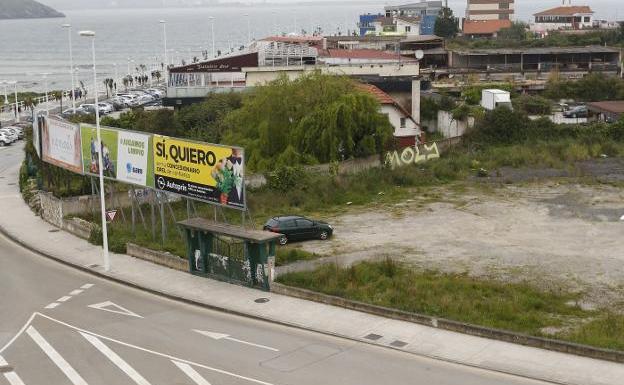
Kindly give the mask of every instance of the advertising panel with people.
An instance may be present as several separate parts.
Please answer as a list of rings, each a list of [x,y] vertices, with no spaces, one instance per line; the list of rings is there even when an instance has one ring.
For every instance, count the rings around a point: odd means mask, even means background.
[[[46,162],[66,169],[76,173],[83,174],[81,151],[81,147],[80,130],[79,126],[63,120],[52,117],[46,116],[42,121],[40,125],[41,131],[41,150],[42,160]]]
[[[81,125],[82,149],[83,167],[84,173],[97,176],[99,175],[99,163],[98,154],[102,151],[103,175],[108,178],[113,179],[117,178],[118,131],[115,129],[101,128],[101,142],[98,143],[96,127],[91,125]]]
[[[174,193],[183,196],[242,210],[246,208],[244,181],[244,151],[240,148],[195,142],[158,135],[154,135],[153,140],[154,172],[155,188],[159,190]]]

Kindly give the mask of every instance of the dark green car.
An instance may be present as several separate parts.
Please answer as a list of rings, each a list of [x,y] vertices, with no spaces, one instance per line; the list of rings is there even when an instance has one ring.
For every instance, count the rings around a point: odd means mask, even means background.
[[[333,232],[333,227],[327,223],[313,220],[299,216],[281,216],[270,219],[263,227],[264,230],[282,234],[279,240],[280,245],[285,245],[290,241],[317,239],[325,240],[332,236]]]

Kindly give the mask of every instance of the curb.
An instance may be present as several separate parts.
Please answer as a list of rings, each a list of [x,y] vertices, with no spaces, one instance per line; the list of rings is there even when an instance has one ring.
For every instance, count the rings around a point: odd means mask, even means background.
[[[92,269],[82,265],[72,263],[30,245],[13,235],[0,224],[0,234],[4,236],[11,241],[31,252],[69,267],[94,276],[103,279],[170,300],[187,304],[232,315],[292,328],[299,330],[316,333],[373,346],[380,347],[420,357],[476,369],[508,375],[520,378],[545,382],[556,385],[580,385],[576,383],[528,375],[508,370],[473,364],[431,354],[410,352],[402,349],[369,341],[332,332],[308,327],[267,317],[260,316],[205,303],[192,299],[171,294],[160,290],[154,289],[129,281],[124,280]]]

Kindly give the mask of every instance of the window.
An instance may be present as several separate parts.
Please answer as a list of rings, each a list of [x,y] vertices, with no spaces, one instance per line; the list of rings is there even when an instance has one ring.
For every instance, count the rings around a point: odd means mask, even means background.
[[[401,128],[405,128],[406,126],[406,119],[405,117],[401,117],[400,120],[400,126]]]
[[[499,3],[499,9],[509,9],[509,3],[501,3],[503,2]]]
[[[281,226],[281,227],[285,229],[294,228],[295,226],[295,221],[293,220],[287,220],[289,221],[284,221]]]
[[[308,228],[313,226],[313,224],[311,221],[304,219],[298,219],[300,220],[296,220],[297,226],[297,227],[302,228]]]
[[[405,32],[407,33],[411,32],[411,26],[405,26]]]
[[[585,16],[584,18],[584,22],[587,23],[591,22],[590,21],[590,17],[589,16]]]

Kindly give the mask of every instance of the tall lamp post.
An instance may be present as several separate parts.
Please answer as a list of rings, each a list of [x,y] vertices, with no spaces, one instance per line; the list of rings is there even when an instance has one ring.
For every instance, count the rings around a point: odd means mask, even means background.
[[[71,87],[72,85],[71,96],[73,113],[75,114],[76,110],[75,91],[74,73],[73,64],[72,40],[72,26],[69,24],[63,24],[62,27],[68,29],[69,43],[69,51],[70,65]]]
[[[164,52],[164,60],[166,68],[167,69],[168,68],[168,64],[167,45],[167,40],[166,21],[164,20],[160,20],[159,22],[163,27],[163,32]]]
[[[210,16],[209,18],[211,22],[211,29],[212,47],[212,58],[215,58],[215,43],[214,24],[215,18],[214,16]]]
[[[46,73],[42,73],[41,75],[42,75],[44,83],[45,93],[45,98],[46,108],[45,106],[46,112],[50,113],[49,112],[49,107],[48,88],[48,81],[47,76],[50,74]]]
[[[108,242],[106,214],[104,184],[103,167],[103,144],[101,138],[100,121],[100,117],[98,105],[97,80],[96,60],[95,51],[95,32],[91,31],[81,31],[79,36],[90,38],[92,45],[93,69],[93,77],[95,93],[95,102],[96,125],[98,153],[98,161],[100,194],[102,230],[103,242],[103,250],[104,268],[106,272],[110,271],[110,260],[108,246]]]
[[[4,105],[8,105],[9,104],[8,101],[7,87],[7,83],[8,82],[5,81],[1,82],[4,88]]]
[[[246,17],[247,21],[247,46],[248,44],[248,47],[251,42],[251,33],[250,18],[250,14],[246,13],[244,16]]]
[[[8,83],[14,85],[15,102],[14,105],[16,122],[20,123],[20,115],[18,105],[18,97],[17,86],[18,82],[17,81],[13,81]]]

